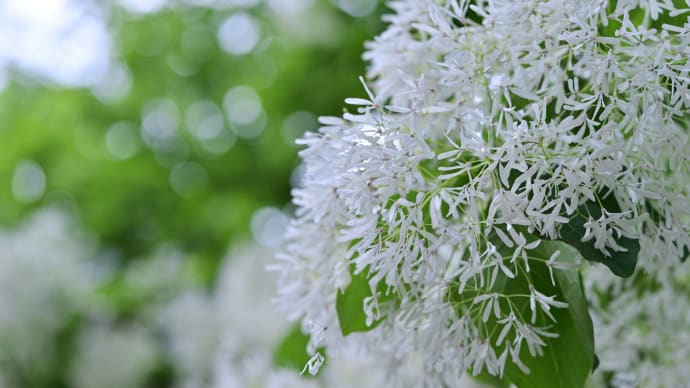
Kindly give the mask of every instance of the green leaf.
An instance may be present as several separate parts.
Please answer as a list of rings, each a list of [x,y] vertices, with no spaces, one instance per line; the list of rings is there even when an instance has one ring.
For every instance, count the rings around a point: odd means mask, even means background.
[[[622,277],[630,277],[633,273],[635,269],[640,249],[639,240],[625,237],[614,237],[617,244],[626,249],[626,252],[616,252],[609,249],[610,256],[606,256],[603,252],[596,248],[594,238],[584,242],[580,240],[585,233],[585,224],[590,216],[594,219],[598,219],[602,214],[602,207],[611,212],[619,212],[620,208],[613,194],[609,193],[608,195],[599,195],[601,205],[595,201],[589,201],[580,206],[578,209],[577,215],[561,228],[560,233],[560,240],[565,242],[576,248],[585,260],[601,263],[607,266],[616,275]]]
[[[494,376],[488,373],[487,369],[483,369],[478,375],[471,376],[473,380],[479,383],[479,387],[490,388],[510,388],[511,384],[507,379],[502,379],[498,376]]]
[[[310,356],[306,350],[309,340],[309,336],[301,331],[300,325],[296,324],[283,338],[274,350],[273,357],[273,362],[275,366],[288,368],[294,370],[301,371],[309,360]]]
[[[555,287],[551,282],[548,267],[541,261],[531,261],[529,274],[535,288],[547,295],[568,303],[568,308],[556,308],[552,310],[556,323],[541,315],[536,324],[542,326],[551,325],[550,331],[557,333],[558,338],[544,338],[546,343],[543,356],[532,357],[528,352],[527,347],[523,347],[520,356],[522,362],[530,368],[530,373],[526,374],[510,361],[506,364],[505,375],[516,387],[544,388],[578,388],[583,387],[592,369],[594,361],[594,341],[592,324],[583,290],[578,269],[554,270]],[[546,261],[557,249],[561,252],[559,260],[563,262],[576,262],[579,253],[573,248],[563,243],[551,241],[544,241],[531,254]],[[517,277],[506,284],[506,293],[528,293],[529,283],[522,277]],[[524,317],[529,314],[529,300],[516,302]]]
[[[344,336],[354,332],[365,332],[370,330],[377,326],[384,319],[382,318],[373,322],[369,327],[366,323],[366,315],[364,311],[364,299],[373,295],[368,280],[368,271],[362,271],[358,274],[354,274],[353,268],[350,269],[351,278],[351,282],[345,290],[337,293],[336,302],[336,310],[341,330]],[[377,289],[377,295],[379,299],[379,305],[393,298],[393,294],[386,294],[385,286],[383,282],[379,282]]]
[[[551,312],[557,321],[555,323],[541,313],[537,315],[536,326],[547,327],[550,332],[558,334],[558,338],[543,338],[546,344],[542,356],[531,356],[526,345],[521,348],[520,359],[531,371],[527,375],[513,363],[510,357],[506,361],[502,383],[491,379],[485,370],[473,378],[500,388],[510,382],[518,387],[541,388],[576,388],[583,387],[594,365],[594,340],[592,323],[582,286],[580,274],[577,267],[563,270],[553,270],[554,285],[546,263],[556,251],[560,251],[559,261],[565,263],[575,263],[581,260],[579,252],[574,248],[562,242],[544,240],[536,249],[530,250],[530,270],[525,277],[525,272],[513,278],[508,278],[503,272],[499,273],[491,292],[509,295],[528,295],[530,284],[546,295],[567,303],[568,308],[553,308]],[[468,287],[460,294],[455,286],[450,288],[446,297],[449,302],[458,306],[458,315],[468,313],[462,306],[476,297],[477,293],[475,285],[468,283]],[[500,355],[505,348],[496,345],[502,326],[492,314],[486,323],[479,317],[472,317],[480,328],[484,324],[495,353]],[[511,302],[513,307],[520,316],[527,317],[531,316],[528,298],[513,298]],[[514,253],[512,248],[505,246],[496,234],[490,234],[489,239],[503,256],[510,256]],[[528,233],[526,229],[518,228],[524,234],[528,241],[534,241],[536,237]]]

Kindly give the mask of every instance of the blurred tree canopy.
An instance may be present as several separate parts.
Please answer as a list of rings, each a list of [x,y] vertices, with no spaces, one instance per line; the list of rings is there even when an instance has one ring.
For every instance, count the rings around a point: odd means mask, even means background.
[[[297,164],[295,140],[303,131],[316,129],[316,115],[340,113],[344,97],[363,94],[356,76],[365,72],[361,54],[364,41],[381,30],[380,9],[363,18],[354,18],[331,4],[316,2],[312,12],[323,17],[327,27],[305,20],[288,21],[294,25],[313,23],[317,31],[292,33],[280,16],[261,5],[242,10],[187,6],[168,7],[151,14],[132,14],[118,7],[111,8],[109,22],[118,58],[126,67],[124,80],[110,79],[113,88],[132,85],[124,98],[105,98],[90,89],[68,89],[36,81],[15,71],[0,96],[0,175],[6,183],[0,186],[0,225],[11,225],[36,208],[56,204],[74,211],[86,228],[97,234],[103,244],[124,259],[146,256],[161,242],[173,242],[205,263],[207,278],[213,277],[214,265],[232,239],[248,235],[250,215],[261,206],[284,206],[289,202],[290,178]],[[218,30],[230,16],[240,14],[254,19],[262,36],[252,51],[244,55],[233,55],[222,49]],[[24,198],[16,192],[24,185],[33,185],[43,171],[46,190],[36,198]],[[40,169],[31,176],[31,168],[22,175],[18,166],[28,163]]]

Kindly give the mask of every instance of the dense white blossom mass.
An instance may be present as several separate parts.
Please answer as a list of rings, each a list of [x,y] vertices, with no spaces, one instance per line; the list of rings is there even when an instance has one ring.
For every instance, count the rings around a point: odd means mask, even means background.
[[[358,351],[353,344],[338,355],[333,354],[333,363],[324,369],[318,378],[299,376],[298,371],[276,363],[275,354],[281,340],[290,329],[290,324],[275,311],[271,301],[275,286],[275,274],[267,273],[264,269],[274,255],[273,251],[250,244],[231,249],[224,262],[212,294],[190,291],[183,293],[160,309],[158,320],[169,342],[169,349],[174,368],[179,373],[177,388],[237,388],[254,387],[277,388],[341,388],[359,386],[383,386],[386,376],[380,369],[370,367],[376,361],[366,354]],[[410,370],[401,388],[411,387],[417,370]],[[305,349],[295,348],[303,353]]]
[[[37,212],[28,220],[13,230],[0,230],[0,309],[0,382],[10,387],[26,385],[26,376],[49,373],[51,369],[57,367],[55,361],[58,357],[53,343],[65,335],[66,329],[75,316],[89,304],[89,296],[96,284],[91,269],[86,263],[93,254],[93,246],[64,213],[53,209],[44,209]]]
[[[654,386],[673,387],[685,386],[690,380],[690,370],[686,367],[690,362],[690,330],[687,325],[690,320],[690,261],[686,261],[674,271],[652,279],[641,275],[635,278],[623,280],[609,276],[598,268],[588,268],[585,277],[591,300],[592,313],[595,325],[597,353],[601,363],[593,378],[593,386],[605,386],[605,374],[612,375],[611,385],[618,388],[631,387],[650,387]]]
[[[279,304],[311,334],[312,362],[307,369],[315,374],[322,359],[318,345],[334,353],[347,342],[363,347],[385,369],[390,366],[392,386],[401,362],[420,362],[424,372],[420,385],[452,384],[466,370],[502,376],[507,361],[529,373],[521,358],[523,347],[533,356],[542,354],[548,338],[556,336],[545,322],[553,322],[553,312],[568,305],[532,281],[530,267],[540,261],[552,276],[579,263],[562,260],[559,250],[544,258],[535,253],[552,239],[591,245],[602,262],[639,249],[638,271],[663,280],[687,255],[690,244],[689,104],[690,11],[683,2],[618,0],[536,1],[401,0],[389,4],[394,13],[385,17],[390,26],[367,46],[367,97],[346,100],[353,108],[341,118],[323,117],[321,130],[302,139],[305,171],[301,186],[293,191],[297,211],[277,266],[280,274]],[[356,276],[366,276],[371,292],[362,305],[372,329],[343,337],[336,309],[337,294],[346,290]],[[496,292],[498,281],[523,278],[530,285],[526,293]],[[529,312],[515,307],[528,299]],[[488,334],[493,329],[501,331],[496,341]]]

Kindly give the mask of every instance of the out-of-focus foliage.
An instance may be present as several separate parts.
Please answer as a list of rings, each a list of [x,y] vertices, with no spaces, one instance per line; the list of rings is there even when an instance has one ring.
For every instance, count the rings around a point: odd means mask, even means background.
[[[22,275],[0,267],[0,273],[37,292],[20,301],[11,283],[0,313],[7,312],[13,335],[0,348],[0,386],[63,387],[163,387],[181,384],[180,378],[208,372],[209,364],[190,371],[176,358],[176,339],[156,328],[162,307],[174,300],[184,301],[190,287],[200,295],[217,286],[219,266],[229,246],[254,236],[262,243],[275,242],[280,226],[273,225],[289,202],[291,185],[299,179],[296,138],[317,126],[316,115],[339,114],[345,97],[362,94],[357,75],[365,73],[361,55],[363,43],[383,29],[379,18],[384,6],[355,1],[152,1],[78,2],[89,13],[47,30],[55,39],[37,41],[58,45],[58,55],[42,53],[40,47],[16,41],[16,53],[0,52],[0,226],[7,231],[20,227],[31,214],[45,207],[59,208],[76,226],[58,232],[68,234],[81,227],[89,237],[89,253],[74,258],[86,263],[85,275],[57,284],[46,294],[40,287],[53,287],[42,279],[41,263],[70,254],[59,245],[46,245],[51,233],[29,239],[20,236],[0,243],[7,259],[29,263]],[[113,42],[102,57],[110,60],[103,79],[94,83],[92,74],[79,79],[77,61],[93,47],[58,41],[90,33],[80,25],[98,19],[108,27],[98,41]],[[0,0],[10,10],[38,3],[36,22],[52,23],[54,4],[72,4],[67,0],[42,2]],[[49,319],[44,319],[43,296],[84,289],[69,305],[52,305]],[[62,77],[48,76],[51,63],[39,70],[25,64],[36,56],[74,72]],[[24,28],[6,36],[19,39],[33,27],[12,21],[0,29]],[[242,312],[217,311],[228,323],[243,316]],[[21,324],[23,319],[52,324],[46,328]],[[168,331],[181,330],[168,320]],[[237,322],[243,324],[258,328],[257,322]],[[234,290],[218,297],[232,298]],[[27,346],[44,338],[35,348]],[[47,279],[59,279],[46,272]],[[27,244],[24,251],[14,248]]]
[[[322,31],[290,32],[282,16],[265,4],[239,11],[233,8],[219,11],[203,7],[185,6],[166,8],[154,14],[133,16],[118,8],[111,9],[111,25],[120,61],[127,67],[123,82],[132,84],[129,94],[117,101],[96,97],[89,89],[66,90],[21,79],[9,83],[0,96],[0,175],[10,182],[22,161],[34,161],[45,175],[45,193],[40,199],[17,196],[11,184],[0,185],[0,224],[11,225],[34,208],[57,201],[77,209],[86,227],[98,233],[105,245],[115,248],[126,258],[147,254],[160,242],[175,241],[184,249],[207,259],[217,258],[232,237],[248,234],[247,221],[254,210],[273,203],[281,206],[289,201],[290,176],[297,162],[294,140],[301,132],[316,127],[314,112],[336,114],[345,96],[359,94],[360,86],[355,76],[364,72],[361,57],[363,40],[373,35],[380,27],[377,14],[358,20],[330,5],[316,3],[314,15],[330,21],[328,35]],[[250,18],[261,33],[254,50],[244,55],[233,55],[220,48],[222,25],[237,15]],[[304,25],[314,24],[312,20],[301,20]]]

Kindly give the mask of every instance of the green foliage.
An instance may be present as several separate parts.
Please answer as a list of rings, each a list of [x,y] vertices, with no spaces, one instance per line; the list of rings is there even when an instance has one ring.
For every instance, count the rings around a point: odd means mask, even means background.
[[[491,292],[507,295],[522,295],[511,299],[512,306],[520,321],[528,322],[531,314],[529,295],[531,286],[548,296],[568,304],[567,308],[551,308],[555,321],[541,313],[537,314],[535,325],[557,335],[557,338],[545,338],[544,355],[531,356],[526,345],[521,348],[520,360],[530,370],[528,374],[523,371],[508,356],[502,379],[490,375],[484,370],[474,377],[481,382],[497,387],[506,387],[511,383],[519,388],[582,387],[590,374],[594,364],[594,338],[592,322],[583,290],[579,269],[575,267],[567,269],[553,270],[553,284],[547,262],[554,252],[560,251],[559,262],[566,264],[573,264],[580,261],[580,256],[577,250],[567,244],[556,241],[542,241],[538,247],[529,251],[529,272],[510,279],[500,271]],[[496,316],[490,315],[485,323],[476,310],[468,312],[463,309],[476,298],[478,291],[473,284],[468,284],[462,294],[457,292],[457,285],[449,289],[447,297],[450,302],[457,306],[458,314],[470,314],[479,327],[484,327],[496,354],[501,354],[505,348],[497,343],[503,325],[498,323]],[[490,240],[503,255],[512,255],[512,249],[506,247],[496,235],[491,235]],[[508,308],[507,302],[501,301],[503,311]],[[528,235],[528,239],[533,241],[536,237]]]
[[[552,313],[556,321],[555,323],[542,316],[538,318],[538,325],[551,326],[550,330],[558,334],[558,338],[545,338],[544,355],[535,357],[531,356],[525,346],[521,350],[520,358],[530,370],[530,374],[524,374],[514,363],[507,363],[505,371],[505,375],[509,381],[519,387],[547,388],[566,387],[578,388],[584,386],[593,366],[594,360],[594,342],[592,322],[585,299],[578,268],[554,271],[555,287],[551,282],[547,266],[541,261],[532,261],[530,275],[533,286],[546,295],[553,296],[558,300],[568,303],[568,307],[554,309]],[[571,263],[577,262],[578,251],[562,243],[545,241],[530,254],[545,261],[558,249],[561,253],[559,258],[562,262]],[[506,294],[529,293],[529,285],[525,278],[517,277],[506,282]],[[520,300],[518,309],[526,317],[529,310],[529,300]]]
[[[350,273],[352,281],[343,292],[339,291],[336,298],[336,309],[339,322],[343,335],[347,335],[354,332],[365,332],[374,328],[382,321],[384,317],[374,321],[367,325],[364,309],[364,299],[374,296],[369,283],[368,271],[361,271],[355,275],[354,270],[351,266]],[[394,295],[386,292],[386,287],[383,282],[379,282],[377,288],[375,296],[380,306],[393,299]]]
[[[538,247],[530,251],[530,270],[527,275],[508,278],[503,272],[499,273],[492,292],[508,295],[530,295],[530,286],[569,305],[565,308],[553,308],[554,321],[539,312],[535,324],[557,335],[557,338],[545,338],[544,354],[532,356],[526,346],[521,349],[520,360],[531,371],[527,374],[508,358],[505,369],[503,379],[493,377],[484,372],[475,377],[485,383],[500,387],[513,384],[519,387],[559,387],[568,388],[582,387],[596,364],[593,327],[582,285],[579,269],[574,264],[579,263],[582,258],[578,250],[564,242],[544,240]],[[363,307],[365,299],[373,295],[368,279],[368,270],[355,274],[351,272],[352,280],[349,286],[337,295],[336,308],[343,335],[371,330],[379,324],[380,320],[367,325]],[[475,299],[478,291],[469,285],[460,295],[452,286],[447,294],[450,302],[460,306]],[[503,351],[497,344],[500,329],[495,317],[491,316],[483,325],[497,354]],[[524,322],[530,314],[530,301],[527,297],[514,299],[511,304]],[[550,270],[546,263],[556,251],[560,251],[559,262],[573,266],[567,269]],[[512,255],[512,250],[504,245],[494,234],[490,239],[504,255]],[[385,287],[381,282],[376,292],[382,304],[394,297],[385,293]],[[459,314],[466,314],[460,309]],[[528,238],[534,240],[534,235]],[[472,319],[482,319],[478,316]]]
[[[640,247],[639,240],[635,239],[631,239],[623,236],[613,236],[617,244],[626,249],[626,251],[620,252],[613,251],[609,248],[610,256],[605,255],[604,253],[595,247],[595,237],[585,242],[580,241],[585,234],[585,224],[590,217],[595,220],[602,216],[602,209],[612,212],[620,212],[620,208],[613,194],[610,193],[606,195],[599,195],[598,201],[588,201],[579,207],[576,216],[563,226],[560,232],[561,239],[578,250],[582,257],[587,260],[604,264],[616,275],[622,277],[630,277],[633,273],[636,265]]]
[[[298,111],[337,115],[345,98],[363,93],[356,76],[365,72],[361,54],[364,40],[373,37],[382,25],[377,14],[361,19],[353,19],[325,5],[322,12],[332,18],[339,30],[327,43],[268,39],[264,48],[240,57],[225,54],[216,43],[216,28],[231,11],[216,12],[200,7],[169,8],[159,13],[133,18],[120,10],[114,9],[115,39],[119,56],[131,73],[132,85],[130,92],[122,101],[103,103],[88,90],[69,90],[50,88],[29,82],[11,82],[0,94],[0,142],[5,146],[0,161],[0,176],[10,178],[17,163],[23,159],[35,160],[45,171],[47,186],[45,196],[32,204],[15,201],[9,184],[0,187],[0,225],[12,225],[34,209],[48,205],[59,205],[77,211],[86,228],[96,233],[106,247],[118,251],[124,260],[145,256],[162,242],[173,242],[184,250],[205,258],[211,274],[230,241],[249,235],[248,221],[254,211],[263,206],[283,206],[289,202],[290,175],[298,163],[294,139],[302,130],[315,130],[316,122],[304,123],[290,134],[284,129],[285,118]],[[248,86],[257,91],[266,114],[266,127],[257,138],[236,138],[234,146],[222,154],[207,153],[186,127],[185,112],[196,101],[210,101],[222,108],[224,94],[235,86]],[[107,130],[115,123],[130,122],[138,135],[144,109],[149,103],[161,99],[174,103],[179,112],[178,145],[172,150],[154,150],[137,136],[135,155],[125,159],[115,158],[106,145]],[[174,166],[183,162],[197,163],[207,175],[193,190],[183,193],[176,192],[170,182]],[[254,12],[268,38],[275,32],[268,14]]]
[[[274,365],[287,368],[298,371],[301,371],[310,359],[310,355],[306,351],[307,345],[310,337],[302,332],[299,324],[297,324],[286,334],[274,350],[273,357],[273,361]]]

